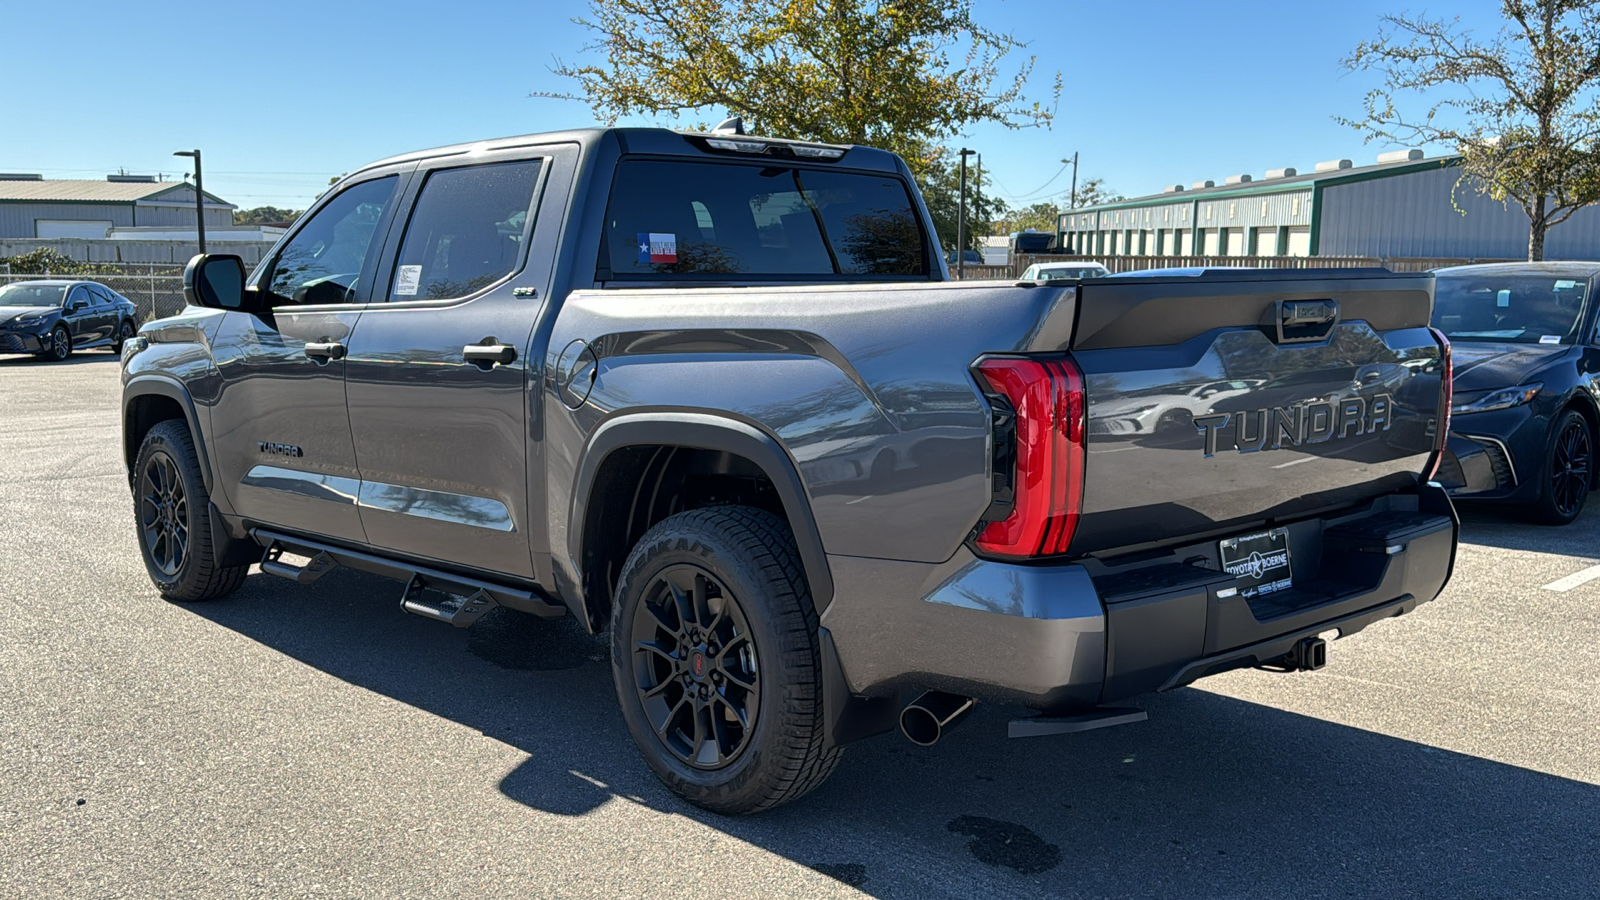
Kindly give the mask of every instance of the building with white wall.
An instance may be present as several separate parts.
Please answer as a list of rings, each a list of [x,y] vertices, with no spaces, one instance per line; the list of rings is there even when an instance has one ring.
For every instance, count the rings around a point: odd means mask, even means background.
[[[1169,187],[1160,194],[1072,211],[1059,217],[1059,242],[1068,253],[1097,256],[1342,256],[1387,258],[1526,259],[1529,227],[1526,215],[1514,204],[1504,205],[1480,194],[1460,178],[1459,156],[1426,159],[1418,149],[1380,154],[1375,165],[1357,167],[1345,159],[1322,162],[1304,175],[1293,168],[1271,169],[1260,178],[1247,174]],[[1546,256],[1550,259],[1600,259],[1600,210],[1589,206],[1547,233]]]

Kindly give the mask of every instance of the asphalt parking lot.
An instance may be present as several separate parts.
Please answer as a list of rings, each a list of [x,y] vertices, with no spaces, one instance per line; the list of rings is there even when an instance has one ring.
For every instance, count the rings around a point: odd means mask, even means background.
[[[117,362],[98,350],[57,365],[0,356],[0,853],[0,897],[272,896],[563,896],[1588,897],[1600,890],[1600,581],[1570,577],[1600,563],[1600,503],[1570,528],[1549,530],[1470,510],[1453,583],[1438,601],[1331,646],[1328,668],[1310,675],[1239,671],[1145,701],[1149,722],[1073,737],[1008,741],[1003,710],[986,709],[931,750],[889,734],[851,747],[834,778],[812,796],[764,816],[730,821],[674,799],[638,760],[619,719],[602,647],[567,624],[500,615],[464,632],[398,612],[398,584],[342,570],[307,588],[257,573],[232,598],[184,606],[158,598],[140,564],[119,448]]]

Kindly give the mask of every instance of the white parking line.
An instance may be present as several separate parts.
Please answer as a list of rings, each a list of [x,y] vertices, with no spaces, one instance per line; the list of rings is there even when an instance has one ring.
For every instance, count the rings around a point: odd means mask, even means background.
[[[1544,585],[1542,589],[1558,592],[1568,591],[1600,577],[1600,565],[1594,565]]]
[[[1308,456],[1273,466],[1272,469],[1281,469],[1304,463],[1313,461],[1320,458],[1315,456]]]

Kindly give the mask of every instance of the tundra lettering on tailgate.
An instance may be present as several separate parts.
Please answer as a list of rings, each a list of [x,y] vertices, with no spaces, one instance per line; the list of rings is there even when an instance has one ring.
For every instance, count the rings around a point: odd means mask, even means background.
[[[1217,451],[1220,431],[1233,422],[1233,446],[1242,453],[1321,443],[1329,440],[1387,431],[1392,426],[1393,398],[1384,392],[1370,398],[1352,397],[1335,402],[1321,401],[1234,413],[1216,414],[1193,418],[1194,425],[1204,434],[1203,451],[1205,457],[1212,457]]]

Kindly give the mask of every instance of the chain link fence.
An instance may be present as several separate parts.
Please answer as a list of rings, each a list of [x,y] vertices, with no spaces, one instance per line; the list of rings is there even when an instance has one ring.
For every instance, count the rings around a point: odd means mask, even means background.
[[[1474,263],[1506,262],[1515,260],[1450,258],[1237,256],[1075,256],[1051,254],[1025,254],[1016,256],[1010,264],[1000,266],[966,265],[965,279],[1016,279],[1033,263],[1074,262],[1096,262],[1104,265],[1113,273],[1131,272],[1160,268],[1224,268],[1239,267],[1262,268],[1386,268],[1395,272],[1418,272],[1441,267]],[[950,266],[952,277],[956,274],[955,266]]]
[[[95,266],[93,272],[75,272],[62,274],[44,273],[23,274],[0,272],[0,285],[16,282],[55,278],[91,281],[108,287],[135,303],[138,323],[175,315],[185,307],[182,291],[182,265],[121,263]]]

